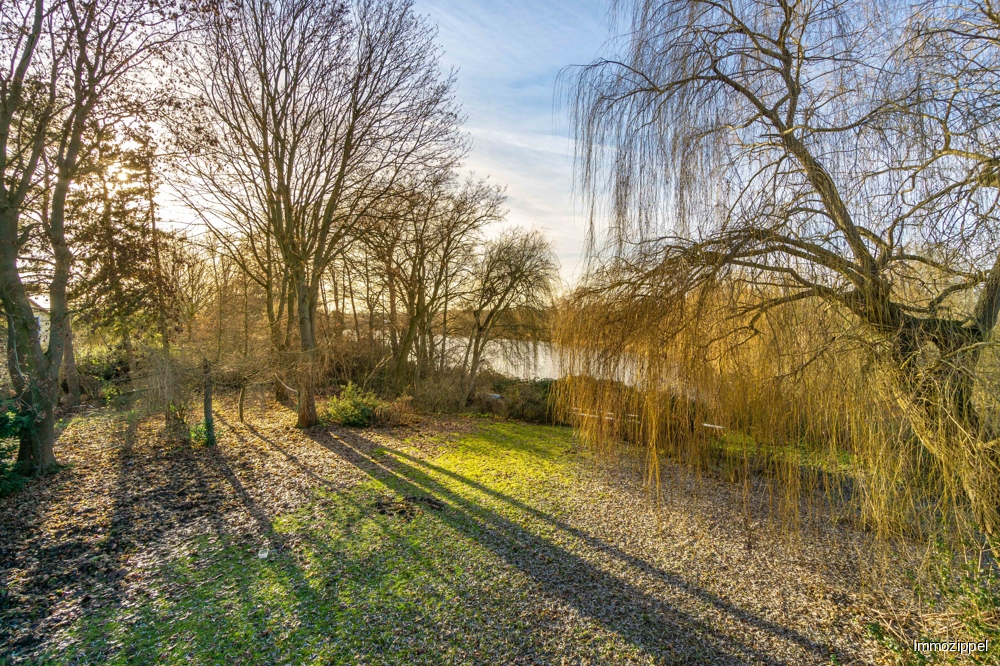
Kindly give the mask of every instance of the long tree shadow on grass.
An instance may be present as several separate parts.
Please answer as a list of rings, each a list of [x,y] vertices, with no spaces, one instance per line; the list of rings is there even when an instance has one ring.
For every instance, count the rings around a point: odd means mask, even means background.
[[[406,461],[409,465],[423,468],[446,477],[546,522],[605,556],[616,559],[652,578],[666,583],[673,587],[681,587],[689,594],[712,606],[718,610],[775,637],[781,637],[798,645],[806,651],[821,655],[827,653],[821,646],[807,637],[793,630],[762,618],[719,597],[700,587],[691,585],[677,574],[666,571],[641,558],[627,552],[528,504],[481,483],[401,451],[393,451],[393,455]]]
[[[132,663],[157,661],[162,640],[175,645],[172,659],[266,663],[309,661],[322,652],[334,656],[332,663],[357,663],[359,653],[371,663],[448,663],[450,613],[476,606],[485,613],[507,613],[505,601],[463,598],[469,589],[451,580],[448,562],[425,557],[424,545],[442,523],[525,575],[539,596],[561,602],[662,662],[781,663],[774,655],[737,641],[690,613],[674,608],[641,587],[620,579],[578,554],[525,528],[510,516],[519,514],[543,521],[605,558],[616,560],[665,586],[680,587],[714,609],[780,639],[796,643],[813,662],[827,657],[822,647],[744,612],[527,504],[471,479],[396,451],[374,454],[379,445],[345,430],[341,441],[318,431],[310,434],[315,441],[366,474],[406,495],[438,497],[449,505],[433,519],[408,524],[374,514],[367,497],[328,480],[326,470],[297,458],[294,450],[222,419],[220,425],[243,441],[244,447],[196,448],[161,444],[133,451],[128,446],[113,453],[114,480],[100,491],[111,502],[108,531],[94,534],[80,553],[81,562],[99,551],[111,555],[106,571],[95,576],[98,584],[112,573],[111,585],[102,596],[103,610],[87,620],[91,637],[104,634],[104,620],[122,621],[124,615],[112,607],[129,594],[128,580],[117,577],[124,565],[121,554],[177,545],[181,554],[211,535],[225,551],[168,558],[157,584],[163,594],[155,602],[130,599],[137,616],[116,629],[117,647],[99,645],[80,662],[95,663],[112,657]],[[278,548],[284,540],[271,522],[281,506],[257,503],[267,479],[253,473],[253,448],[278,448],[292,473],[307,477],[313,490],[328,493],[351,518],[315,532],[317,549],[331,539],[326,558],[306,576],[297,552]],[[558,643],[543,644],[542,616],[532,615],[532,624],[512,638],[486,620],[475,618],[461,626],[483,634],[467,642],[474,650],[452,660],[475,663],[557,663],[564,654]],[[501,644],[509,638],[526,644],[503,646],[502,662],[476,656],[476,645]],[[278,553],[262,561],[239,540],[244,537],[255,543],[269,542]],[[374,551],[368,533],[353,528],[378,531],[385,541]],[[279,609],[267,589],[278,590],[285,600]],[[424,653],[406,652],[408,644],[426,643]],[[307,513],[296,530],[311,530]],[[410,586],[396,593],[398,581]],[[317,572],[329,580],[317,584]],[[352,582],[346,576],[369,576]],[[241,516],[234,529],[234,511]]]
[[[260,571],[250,568],[243,574],[244,584],[229,590],[214,584],[203,568],[213,566],[220,549],[231,549],[227,560],[252,557],[261,543],[276,554],[264,566],[291,592],[293,607],[303,611],[312,603],[301,592],[309,587],[300,568],[282,554],[285,539],[274,529],[273,521],[248,490],[222,447],[195,447],[188,444],[171,443],[158,438],[140,453],[128,445],[113,450],[117,477],[110,491],[112,507],[108,529],[99,547],[121,564],[135,552],[159,558],[138,586],[125,580],[126,566],[107,578],[98,594],[93,581],[77,580],[81,586],[93,590],[97,605],[89,607],[90,615],[75,632],[84,638],[74,658],[85,663],[120,658],[124,651],[127,663],[148,663],[161,653],[157,647],[165,637],[171,643],[178,634],[189,633],[182,649],[203,657],[243,656],[243,663],[278,662],[284,655],[273,639],[262,602],[249,588]],[[52,658],[51,647],[40,646],[34,657]],[[202,640],[208,626],[219,639],[210,643]],[[191,618],[186,624],[175,626],[172,618],[178,614]],[[130,597],[132,612],[122,613],[121,602]]]
[[[16,553],[30,551],[30,560],[13,561],[0,556],[0,570],[20,567],[25,573],[13,591],[19,595],[18,603],[0,624],[0,659],[9,655],[30,660],[37,650],[43,650],[56,629],[103,608],[117,606],[124,597],[130,556],[160,543],[172,530],[201,521],[218,522],[222,495],[206,481],[203,469],[205,452],[161,443],[136,450],[136,419],[108,419],[100,451],[87,450],[94,459],[93,469],[73,466],[61,473],[38,481],[19,498],[34,492],[33,519],[2,535],[5,551]],[[58,529],[42,529],[46,522]]]
[[[684,580],[568,526],[527,505],[472,480],[376,444],[351,431],[337,429],[338,438],[314,432],[313,440],[399,492],[417,497],[429,494],[449,504],[441,519],[528,576],[544,594],[554,597],[623,637],[658,660],[722,663],[783,663],[774,656],[742,642],[599,567],[576,554],[528,530],[502,514],[447,487],[432,476],[435,472],[524,512],[542,518],[608,557],[613,557],[655,579],[658,585],[681,589],[737,621],[769,634],[773,640],[791,641],[818,662],[832,656],[827,648],[800,634],[756,616]],[[384,455],[372,454],[378,448]]]
[[[121,442],[107,457],[108,465],[104,464],[102,453],[89,452],[96,460],[81,465],[71,464],[58,474],[34,480],[15,497],[7,498],[7,502],[31,508],[27,514],[3,511],[5,518],[15,518],[9,525],[0,524],[0,580],[5,588],[0,595],[0,612],[7,611],[0,625],[0,660],[9,655],[30,654],[49,635],[52,628],[63,625],[98,605],[117,602],[120,597],[122,570],[121,558],[131,541],[126,535],[134,524],[132,488],[125,480],[136,477],[128,467],[135,463],[131,456],[137,427],[136,419],[101,419],[109,440]],[[102,471],[110,468],[109,480],[93,485],[88,463]],[[100,519],[102,499],[108,499],[111,509],[108,525],[102,525]],[[21,569],[22,575],[17,583],[9,586],[5,575],[13,569]],[[83,479],[88,479],[85,496],[77,496]],[[64,419],[56,429],[60,438],[67,423]],[[62,440],[57,440],[57,454],[62,455]],[[82,414],[82,419],[93,419],[95,414]],[[3,600],[9,596],[18,599],[15,603]],[[31,501],[17,501],[30,496]]]
[[[323,558],[313,563],[311,580],[305,580],[300,558],[291,549],[261,561],[252,554],[232,551],[201,559],[182,555],[164,562],[158,577],[160,594],[155,603],[142,603],[127,624],[115,624],[112,639],[119,647],[107,652],[86,652],[85,657],[106,656],[120,660],[125,652],[136,664],[159,660],[249,663],[312,663],[320,653],[330,660],[318,663],[560,663],[558,649],[506,643],[509,638],[489,622],[479,625],[463,623],[465,608],[450,606],[448,600],[458,590],[445,567],[428,561],[406,524],[373,516],[365,495],[336,487],[303,463],[293,452],[270,440],[263,446],[240,427],[233,427],[231,433],[248,446],[273,447],[326,491],[337,511],[351,513],[351,521],[337,523],[332,529],[320,527],[306,551],[322,551]],[[263,531],[273,529],[271,521],[255,500],[250,478],[241,479],[239,462],[224,448],[200,451],[196,473],[210,488],[225,480],[244,511],[258,521]],[[472,639],[455,635],[455,626],[478,632]],[[97,618],[97,625],[109,618],[117,622],[119,614]],[[301,526],[291,532],[308,539]],[[372,528],[378,531],[382,540],[370,538]],[[309,517],[300,524],[309,532]],[[456,641],[466,643],[453,653]],[[532,635],[533,626],[520,635]],[[162,657],[162,644],[170,645]],[[400,581],[407,589],[397,592]]]

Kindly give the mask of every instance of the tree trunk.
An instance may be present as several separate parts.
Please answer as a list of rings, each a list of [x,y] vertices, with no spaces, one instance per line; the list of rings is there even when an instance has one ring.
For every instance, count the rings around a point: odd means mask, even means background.
[[[177,393],[172,370],[169,329],[166,310],[167,306],[164,285],[165,277],[160,252],[156,218],[152,170],[152,156],[146,143],[146,156],[145,182],[148,210],[148,217],[151,233],[157,283],[155,291],[158,330],[161,339],[162,369],[165,426],[169,436],[184,435],[184,420],[180,405],[176,397]]]
[[[281,318],[284,310],[285,298],[283,294],[275,296],[274,289],[269,275],[265,293],[266,297],[265,301],[268,324],[271,341],[271,349],[274,356],[275,375],[273,386],[275,400],[280,404],[287,404],[290,397],[278,375],[278,369],[284,362],[284,355],[285,347],[282,332],[282,323]],[[277,300],[277,307],[274,305]]]
[[[300,344],[300,366],[298,370],[299,385],[298,390],[298,409],[297,428],[308,428],[314,426],[319,422],[315,402],[315,357],[316,351],[314,321],[315,309],[315,299],[311,298],[311,294],[303,279],[299,279],[297,289],[299,294],[298,305]]]
[[[394,374],[396,386],[397,390],[401,390],[405,382],[408,373],[409,363],[409,358],[414,344],[419,323],[417,316],[410,316],[405,336],[399,341],[395,363]]]
[[[70,323],[70,319],[67,315],[63,328],[64,334],[64,343],[63,372],[67,386],[69,399],[68,404],[72,406],[80,403],[81,395],[79,376],[75,360],[75,353],[74,349],[72,328]]]
[[[125,353],[129,376],[130,381],[134,379],[136,374],[136,366],[134,350],[129,329],[125,327],[122,333],[122,342]]]
[[[392,278],[392,274],[387,262],[388,287],[389,299],[389,322],[390,344],[393,354],[398,356],[399,344],[397,329],[397,310],[395,284]]]
[[[212,398],[212,388],[211,365],[208,359],[204,357],[203,361],[204,387],[204,399],[203,403],[205,432],[206,436],[206,445],[213,446],[216,444],[214,425]],[[242,422],[242,399],[241,401],[240,416]]]
[[[238,417],[240,423],[245,423],[245,418],[244,414],[245,406],[245,399],[247,387],[244,380],[241,384],[239,395],[238,404]]]
[[[57,331],[55,335],[50,334],[50,350],[59,353],[58,361],[52,362],[41,346],[40,327],[16,270],[16,252],[13,246],[0,238],[0,283],[7,287],[0,294],[8,322],[8,362],[14,386],[18,393],[17,402],[19,415],[28,419],[31,424],[22,431],[17,459],[17,471],[24,476],[39,476],[54,470],[58,466],[53,452],[54,438],[54,410],[59,393],[58,373],[61,362],[62,340]]]
[[[27,386],[27,379],[23,372],[21,359],[17,348],[16,331],[13,321],[13,317],[9,314],[5,317],[7,326],[7,362],[9,374],[15,393],[19,395],[25,391]]]
[[[17,460],[17,471],[24,476],[40,476],[55,470],[58,466],[54,454],[55,426],[55,407],[59,395],[58,366],[53,373],[47,364],[48,359],[41,349],[38,338],[38,326],[33,316],[27,322],[15,323],[14,348],[16,371],[22,380],[14,384],[22,387],[17,398],[19,416],[28,417],[30,425],[21,432]]]
[[[957,350],[945,353],[937,365],[922,372],[915,370],[916,363],[898,354],[893,372],[893,385],[896,401],[903,410],[910,425],[923,446],[961,484],[977,524],[990,541],[995,552],[1000,543],[1000,442],[986,431],[973,400],[976,365],[979,359],[978,347],[972,344],[956,345]]]
[[[968,501],[976,523],[993,544],[994,552],[1000,540],[1000,491],[997,480],[1000,469],[1000,440],[987,441],[971,433],[940,412],[936,406],[932,407],[922,398],[897,394],[897,402],[903,409],[909,424],[925,449],[933,455],[952,478],[957,478]]]
[[[160,322],[159,328],[161,337],[162,373],[161,379],[163,384],[164,410],[165,424],[167,431],[172,434],[181,433],[185,424],[183,414],[176,396],[177,390],[173,371],[168,329],[162,309],[159,316]]]
[[[280,318],[276,324],[279,342],[276,348],[280,369],[288,368],[289,362],[289,348],[293,329],[295,322],[296,294],[293,286],[288,289],[286,298],[287,304],[285,308],[287,312],[284,329],[282,333]],[[287,405],[291,400],[291,392],[281,378],[282,372],[278,371],[276,379],[276,399]]]
[[[54,453],[55,431],[54,433],[55,417],[53,408],[56,398],[54,390],[47,391],[40,388],[31,391],[24,402],[24,410],[33,416],[32,426],[22,431],[16,466],[19,473],[25,476],[39,476],[54,471],[58,466]]]
[[[447,271],[445,277],[445,287],[442,322],[442,334],[440,358],[440,372],[443,374],[446,368],[447,347],[448,333],[448,314],[449,292],[449,284],[447,281]]]
[[[274,397],[276,401],[281,404],[287,405],[291,398],[290,394],[281,380],[276,377],[274,383]]]
[[[308,361],[306,363],[307,367],[303,369],[300,375],[300,381],[298,393],[298,403],[297,422],[296,427],[301,428],[308,428],[314,426],[318,423],[318,416],[315,403],[315,391],[314,380],[310,370],[312,363]]]
[[[481,355],[483,347],[479,335],[477,334],[474,342],[472,354],[472,359],[469,367],[468,382],[464,388],[464,392],[462,404],[464,406],[468,404],[473,394],[478,373],[479,366],[481,361]]]

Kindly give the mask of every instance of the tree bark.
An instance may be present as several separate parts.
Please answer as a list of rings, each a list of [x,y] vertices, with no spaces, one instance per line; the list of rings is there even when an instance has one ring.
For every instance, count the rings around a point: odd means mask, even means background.
[[[55,418],[53,406],[55,402],[55,392],[49,387],[40,387],[31,391],[24,402],[25,410],[33,415],[32,426],[21,433],[19,451],[16,465],[19,472],[25,476],[38,476],[52,472],[59,467],[53,452],[54,448],[55,434],[54,430]]]
[[[304,279],[300,278],[297,282],[299,331],[300,335],[300,361],[298,371],[299,384],[298,389],[298,403],[297,428],[309,428],[319,423],[315,402],[315,375],[316,348],[314,323],[316,302],[313,290],[307,286]]]
[[[130,381],[134,379],[136,374],[136,363],[134,350],[129,329],[125,327],[122,332],[122,342],[125,353],[129,376]]]
[[[208,359],[203,358],[204,392],[203,408],[204,412],[204,421],[206,437],[206,445],[213,446],[216,444],[216,439],[214,427],[213,408],[213,399],[212,392],[213,386],[211,372],[211,365]],[[242,399],[241,401],[240,416],[242,422]]]
[[[245,406],[245,399],[247,387],[245,381],[241,384],[238,401],[238,417],[240,423],[245,423],[245,418],[244,414]]]
[[[72,406],[80,403],[81,396],[81,392],[78,373],[75,358],[72,327],[71,328],[70,317],[67,316],[63,325],[64,345],[63,372],[67,386],[68,392],[68,404]]]
[[[408,373],[409,363],[409,359],[415,339],[419,322],[417,316],[411,316],[404,336],[399,342],[397,348],[397,353],[395,361],[394,376],[397,389],[401,389],[405,383]]]
[[[448,315],[449,293],[449,286],[446,270],[445,275],[445,285],[443,309],[442,324],[442,334],[440,358],[440,372],[443,374],[446,368],[448,329]]]
[[[64,309],[52,308],[59,316],[50,315],[50,330],[48,352],[42,350],[39,325],[17,269],[17,241],[5,233],[0,235],[0,300],[8,317],[10,350],[13,354],[15,375],[21,380],[17,398],[19,414],[30,418],[31,425],[21,435],[17,463],[18,471],[25,476],[44,475],[58,466],[53,451],[54,439],[54,410],[59,394],[59,373],[63,348],[61,330]],[[16,211],[9,211],[1,226],[16,228]],[[56,263],[56,273],[69,270],[64,257]],[[53,279],[54,289],[57,293],[61,283],[64,303],[65,284]]]
[[[388,278],[389,308],[389,320],[390,346],[393,354],[398,356],[399,348],[399,343],[397,329],[397,310],[395,284],[392,275],[391,267],[387,261],[386,267]]]
[[[479,368],[481,361],[481,356],[484,345],[482,342],[480,334],[477,333],[476,337],[474,338],[471,363],[469,367],[468,382],[464,388],[464,392],[462,404],[464,406],[468,404],[473,395],[474,390]]]

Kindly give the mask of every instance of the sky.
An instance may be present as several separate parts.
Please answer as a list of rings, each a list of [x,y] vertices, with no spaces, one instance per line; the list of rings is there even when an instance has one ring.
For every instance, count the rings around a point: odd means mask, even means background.
[[[507,187],[508,223],[545,232],[554,243],[564,280],[571,281],[580,272],[587,222],[573,193],[572,143],[569,137],[566,107],[556,107],[555,81],[562,67],[590,63],[599,53],[606,38],[606,0],[554,0],[547,2],[524,0],[415,0],[415,10],[438,26],[438,42],[443,49],[442,67],[457,69],[457,96],[467,117],[465,128],[474,143],[465,169]]]

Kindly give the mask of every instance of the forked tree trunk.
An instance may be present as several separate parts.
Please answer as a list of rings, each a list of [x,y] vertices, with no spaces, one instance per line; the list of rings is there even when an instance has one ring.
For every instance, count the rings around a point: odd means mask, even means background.
[[[16,467],[19,473],[25,476],[39,476],[55,470],[58,466],[54,453],[55,431],[55,407],[59,395],[58,364],[54,368],[41,348],[38,323],[25,296],[21,304],[19,299],[12,299],[5,305],[11,310],[17,310],[18,314],[8,316],[9,334],[9,352],[8,361],[17,394],[18,413],[29,420],[30,425],[21,431]]]
[[[467,405],[473,396],[483,349],[483,344],[478,334],[474,340],[471,360],[466,385],[464,386],[462,406]]]
[[[8,209],[0,222],[0,299],[14,329],[13,342],[26,384],[19,397],[20,410],[23,416],[29,417],[31,424],[22,435],[17,463],[21,473],[36,476],[51,472],[58,467],[53,450],[55,439],[55,411],[60,391],[59,374],[62,364],[64,347],[63,328],[66,324],[67,312],[66,292],[72,259],[65,237],[64,221],[66,200],[73,170],[82,144],[83,121],[90,109],[78,108],[53,188],[47,231],[54,258],[52,276],[48,291],[50,332],[47,347],[43,351],[40,335],[40,324],[34,313],[18,269],[17,211]]]
[[[405,384],[409,371],[409,358],[413,349],[419,323],[419,319],[418,315],[414,313],[409,319],[405,335],[399,342],[397,348],[397,355],[395,360],[394,375],[397,390],[401,390]]]

